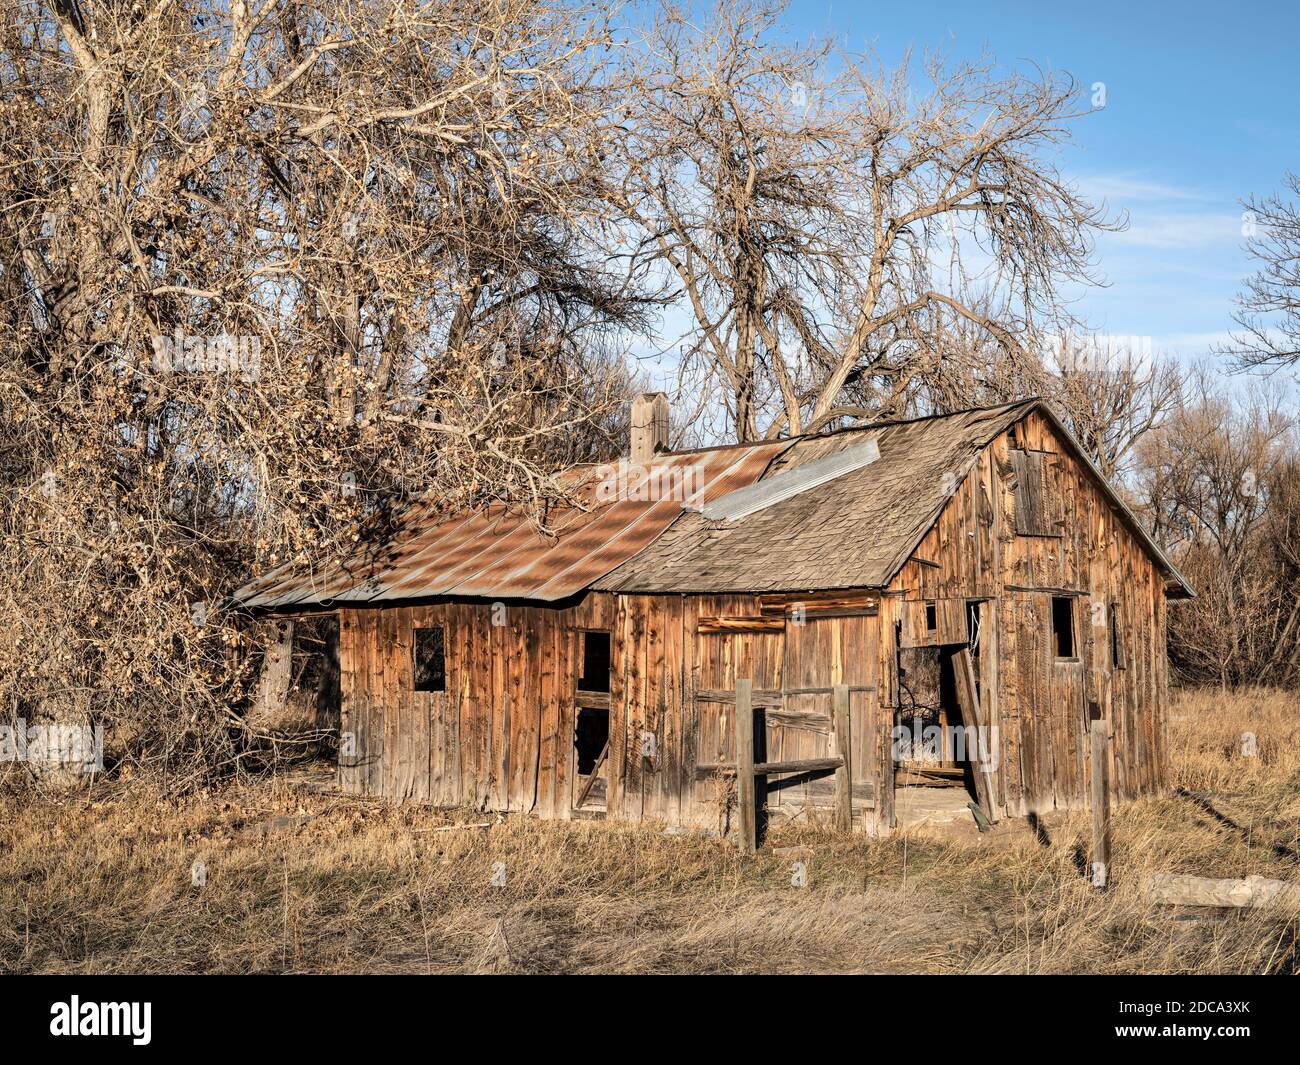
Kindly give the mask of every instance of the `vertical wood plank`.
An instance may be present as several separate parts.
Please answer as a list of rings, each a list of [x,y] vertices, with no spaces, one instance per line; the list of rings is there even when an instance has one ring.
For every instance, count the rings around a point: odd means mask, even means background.
[[[967,758],[971,762],[978,803],[990,821],[996,820],[996,813],[994,808],[992,770],[984,754],[991,751],[991,742],[976,689],[976,681],[971,654],[967,647],[963,647],[953,655],[953,668],[956,688],[964,725],[967,729],[974,728],[976,738],[973,750],[967,750]]]
[[[353,610],[340,610],[339,616],[340,714],[340,744],[337,762],[339,788],[346,794],[356,794],[361,791],[359,776],[360,757],[358,747],[358,683],[357,670],[358,652],[356,644],[357,632]]]
[[[895,827],[895,779],[893,746],[894,742],[893,730],[894,712],[892,707],[883,707],[881,711],[880,737],[878,778],[879,782],[875,807],[875,829],[877,835],[886,834]]]
[[[364,610],[359,612],[365,618],[367,669],[366,731],[368,747],[366,755],[366,793],[374,795],[383,795],[383,774],[387,751],[385,745],[385,720],[387,716],[382,701],[382,684],[384,665],[381,648],[379,620],[381,611]]]
[[[841,831],[847,832],[852,830],[852,766],[849,687],[844,684],[837,684],[833,690],[833,715],[837,754],[843,764],[835,771],[835,789],[836,827]]]
[[[757,820],[753,746],[754,732],[754,721],[752,703],[752,679],[742,678],[736,680],[734,725],[735,743],[737,804],[738,810],[737,841],[741,854],[752,855],[756,852]]]
[[[1109,852],[1109,788],[1107,778],[1107,732],[1106,723],[1101,717],[1091,721],[1091,811],[1093,854],[1092,863],[1092,880],[1095,887],[1104,888],[1109,880],[1110,863]]]

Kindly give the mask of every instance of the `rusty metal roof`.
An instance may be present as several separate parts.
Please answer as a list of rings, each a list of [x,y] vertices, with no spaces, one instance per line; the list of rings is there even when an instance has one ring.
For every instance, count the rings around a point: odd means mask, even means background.
[[[686,503],[696,507],[757,481],[772,460],[792,444],[788,440],[738,448],[724,448],[659,456],[620,480],[618,465],[581,469],[574,504],[564,507],[546,521],[554,536],[542,535],[522,508],[500,505],[439,519],[422,506],[411,508],[385,543],[364,545],[354,556],[307,572],[284,565],[238,590],[231,601],[247,608],[281,608],[322,604],[375,602],[438,596],[454,596],[555,601],[575,595],[649,546],[684,511],[681,487],[703,489]]]

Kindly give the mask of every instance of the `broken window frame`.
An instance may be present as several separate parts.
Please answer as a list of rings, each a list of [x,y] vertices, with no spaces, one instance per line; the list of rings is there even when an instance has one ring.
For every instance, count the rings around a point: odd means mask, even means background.
[[[574,704],[570,753],[573,790],[572,809],[576,811],[584,807],[598,778],[603,778],[608,786],[609,776],[608,749],[612,724],[610,713],[614,675],[614,647],[613,632],[607,628],[576,629],[575,668],[573,682]],[[587,640],[593,634],[605,637],[608,647],[606,688],[602,691],[583,687],[588,667]],[[598,725],[602,717],[604,722],[604,745],[598,750],[595,743],[583,744],[584,722],[588,723],[587,728]],[[585,760],[591,765],[588,773],[581,771]]]
[[[1014,531],[1016,536],[1061,538],[1063,534],[1057,514],[1053,513],[1053,496],[1048,487],[1050,472],[1058,456],[1056,452],[1017,447],[1008,450],[1014,477],[1013,506]]]
[[[578,634],[580,644],[577,657],[578,668],[575,680],[575,690],[590,695],[609,695],[612,690],[614,666],[613,655],[613,632],[607,629],[579,629]],[[588,639],[591,635],[604,636],[607,646],[605,688],[584,686],[584,682],[591,683],[586,674],[589,663],[587,652]]]

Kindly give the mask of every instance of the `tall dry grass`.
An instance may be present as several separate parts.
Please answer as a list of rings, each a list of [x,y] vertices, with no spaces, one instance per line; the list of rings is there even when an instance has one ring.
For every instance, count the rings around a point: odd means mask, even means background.
[[[1293,694],[1193,692],[1180,696],[1173,721],[1173,785],[1206,795],[1150,798],[1115,811],[1112,890],[1094,891],[1085,877],[1089,833],[1086,815],[1048,817],[1042,838],[1018,824],[975,839],[952,839],[919,829],[881,841],[787,828],[773,833],[773,845],[811,845],[807,886],[793,886],[791,862],[767,851],[744,861],[723,841],[609,824],[492,818],[491,828],[437,829],[489,818],[312,794],[283,780],[167,804],[136,789],[58,806],[32,805],[15,789],[0,799],[0,969],[11,972],[1030,972],[1295,972],[1299,916],[1276,912],[1180,913],[1149,904],[1138,887],[1142,874],[1159,871],[1294,878],[1300,844],[1300,702]],[[193,862],[206,863],[206,886],[192,886]],[[1257,737],[1254,758],[1241,753],[1246,731]]]

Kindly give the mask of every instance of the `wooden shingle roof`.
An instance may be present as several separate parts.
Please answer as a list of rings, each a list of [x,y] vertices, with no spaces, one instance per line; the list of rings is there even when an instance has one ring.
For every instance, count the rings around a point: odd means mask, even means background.
[[[768,592],[883,587],[906,561],[985,446],[1037,405],[1036,399],[1018,403],[916,420],[878,424],[822,436],[801,438],[772,463],[762,480],[872,439],[880,451],[878,460],[735,521],[711,521],[701,513],[685,512],[647,548],[592,585],[595,589],[620,592]]]

